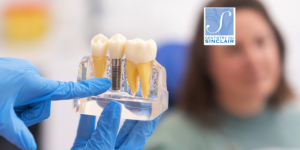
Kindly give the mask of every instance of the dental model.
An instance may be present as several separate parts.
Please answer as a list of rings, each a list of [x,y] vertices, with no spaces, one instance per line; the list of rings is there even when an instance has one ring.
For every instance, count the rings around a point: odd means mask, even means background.
[[[92,56],[91,56],[94,62],[94,65],[95,77],[103,78],[106,68],[106,56],[108,48],[108,38],[101,34],[99,34],[94,37],[93,38],[91,42]]]
[[[79,82],[90,79],[94,77],[101,77],[109,79],[111,82],[111,86],[109,90],[98,95],[80,98],[74,98],[72,106],[72,111],[76,113],[88,115],[100,115],[109,102],[113,100],[120,104],[122,108],[120,113],[121,119],[125,119],[147,121],[153,120],[168,109],[168,105],[169,93],[167,89],[166,79],[167,79],[166,69],[156,61],[157,47],[155,41],[151,40],[145,41],[141,39],[126,40],[124,36],[117,34],[109,39],[100,34],[93,38],[91,43],[92,49],[92,55],[83,56],[80,63],[79,63],[77,75],[77,82]]]
[[[152,61],[156,59],[157,48],[156,44],[154,40],[150,40],[146,41],[137,38],[137,39],[132,40],[128,40],[127,39],[125,48],[126,66],[126,73],[128,82],[131,89],[132,94],[136,93],[138,89],[138,80],[137,76],[139,75],[141,83],[142,93],[143,98],[145,98],[148,96],[150,87],[150,81],[151,71]]]
[[[124,51],[125,47],[126,38],[120,34],[117,34],[115,35],[109,39],[108,44],[109,51],[111,60],[112,74],[112,78],[111,83],[112,81],[112,87],[111,85],[112,90],[121,90],[122,86],[121,84],[122,82],[122,68],[121,63],[122,65],[122,60],[121,60],[124,55]]]

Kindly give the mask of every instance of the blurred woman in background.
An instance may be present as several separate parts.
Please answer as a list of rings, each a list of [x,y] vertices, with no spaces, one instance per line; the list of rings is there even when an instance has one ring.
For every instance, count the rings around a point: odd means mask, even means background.
[[[264,7],[259,1],[249,0],[221,0],[210,2],[207,7],[236,7],[236,46],[204,46],[204,30],[203,13],[201,16],[196,35],[192,44],[189,66],[189,71],[187,75],[185,84],[182,88],[183,92],[179,102],[178,109],[171,112],[169,116],[165,116],[165,118],[149,140],[145,149],[164,150],[236,150],[291,149],[300,148],[300,116],[295,109],[288,105],[293,98],[293,94],[285,79],[284,72],[284,58],[285,50],[283,41],[278,31],[269,17]]]

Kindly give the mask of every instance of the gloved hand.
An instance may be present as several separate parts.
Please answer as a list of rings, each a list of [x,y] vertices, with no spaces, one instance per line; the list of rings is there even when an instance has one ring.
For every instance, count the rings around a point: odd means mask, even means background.
[[[101,94],[111,87],[111,82],[107,79],[95,78],[77,83],[55,81],[41,77],[37,68],[27,60],[12,58],[0,58],[0,135],[2,136],[12,143],[23,149],[28,149],[32,150],[37,148],[33,135],[30,132],[27,127],[43,120],[49,117],[51,100],[58,100],[78,98]]]
[[[97,128],[95,129],[95,116],[81,115],[79,124],[75,141],[71,150],[114,150],[112,149],[121,150],[141,150],[146,144],[146,139],[151,136],[161,115],[152,121],[144,121],[126,120],[120,131],[117,137],[117,134],[120,122],[121,112],[121,106],[118,102],[114,101],[110,101],[106,106],[103,111],[99,119],[97,124]]]

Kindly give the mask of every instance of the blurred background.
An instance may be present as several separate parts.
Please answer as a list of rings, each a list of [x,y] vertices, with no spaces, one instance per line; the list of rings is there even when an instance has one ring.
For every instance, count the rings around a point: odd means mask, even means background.
[[[101,33],[105,35],[109,38],[115,34],[120,33],[128,39],[141,38],[145,40],[152,39],[156,41],[158,45],[158,50],[157,59],[167,70],[168,77],[167,81],[170,94],[170,106],[174,105],[174,100],[176,96],[176,91],[180,88],[186,63],[189,44],[192,40],[198,19],[199,14],[203,11],[203,6],[209,1],[189,0],[180,1],[168,0],[128,0],[124,1],[112,0],[88,0],[90,1],[79,0],[75,1],[71,0],[58,1],[52,0],[43,1],[31,0],[0,0],[0,57],[13,57],[27,59],[37,66],[42,76],[55,80],[66,81],[76,81],[78,65],[82,57],[91,54],[90,45],[90,41],[94,35]],[[292,0],[262,0],[272,18],[282,34],[287,46],[286,72],[288,79],[298,98],[300,94],[300,50],[299,38],[300,30],[300,20],[295,18],[299,12],[300,1]],[[30,128],[35,135],[39,149],[46,150],[61,150],[70,149],[74,141],[80,114],[71,113],[72,101],[68,101],[52,102],[51,113],[50,118]],[[10,144],[3,139],[0,139],[0,145]]]

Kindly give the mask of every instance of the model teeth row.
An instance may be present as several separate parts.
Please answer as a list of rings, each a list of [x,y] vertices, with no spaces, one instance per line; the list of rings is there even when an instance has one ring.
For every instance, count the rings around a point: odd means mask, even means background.
[[[154,40],[145,41],[139,38],[131,40],[127,40],[125,37],[120,34],[115,35],[109,39],[102,34],[98,34],[93,38],[91,42],[92,54],[93,62],[94,60],[95,77],[103,78],[106,68],[106,54],[109,49],[110,57],[112,59],[121,59],[125,54],[126,60],[126,74],[129,85],[131,89],[132,94],[135,94],[138,90],[138,75],[140,78],[142,89],[142,95],[145,99],[149,93],[150,85],[151,68],[152,62],[155,59],[157,51],[157,46]]]

